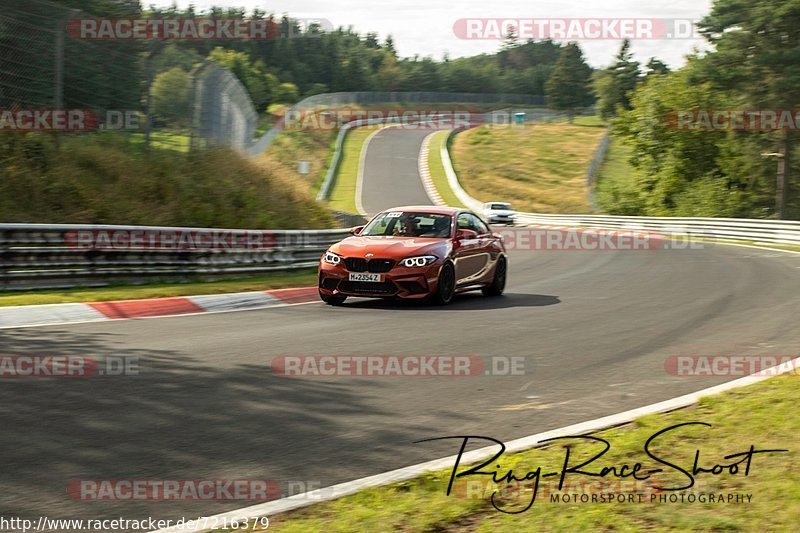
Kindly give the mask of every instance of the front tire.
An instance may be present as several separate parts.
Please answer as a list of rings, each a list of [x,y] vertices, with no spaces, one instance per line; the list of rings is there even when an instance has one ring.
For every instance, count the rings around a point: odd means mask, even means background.
[[[319,293],[319,295],[322,301],[329,305],[336,306],[343,304],[347,297],[345,296],[328,295]]]
[[[439,279],[436,292],[431,297],[431,301],[436,305],[446,305],[451,302],[455,293],[455,273],[453,265],[450,263],[445,263],[440,270]]]
[[[505,288],[507,273],[507,264],[505,258],[501,257],[498,261],[496,268],[494,277],[491,285],[482,289],[483,296],[501,296]]]

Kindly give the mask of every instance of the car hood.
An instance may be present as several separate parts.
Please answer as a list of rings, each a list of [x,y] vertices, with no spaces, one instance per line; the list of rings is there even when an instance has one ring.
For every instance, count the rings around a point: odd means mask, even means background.
[[[367,253],[373,253],[375,258],[382,258],[398,260],[411,256],[431,253],[448,245],[448,239],[420,238],[389,236],[353,236],[333,245],[330,249],[333,253],[346,257],[365,257]]]

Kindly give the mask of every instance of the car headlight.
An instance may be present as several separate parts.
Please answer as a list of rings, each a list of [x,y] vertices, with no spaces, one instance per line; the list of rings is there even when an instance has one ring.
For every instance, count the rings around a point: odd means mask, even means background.
[[[437,256],[426,255],[428,256],[418,256],[406,258],[400,262],[402,266],[411,268],[418,267],[423,267],[431,264],[437,260]]]
[[[341,261],[341,257],[336,254],[329,251],[326,251],[323,257],[323,261],[330,264],[336,265],[340,263]]]

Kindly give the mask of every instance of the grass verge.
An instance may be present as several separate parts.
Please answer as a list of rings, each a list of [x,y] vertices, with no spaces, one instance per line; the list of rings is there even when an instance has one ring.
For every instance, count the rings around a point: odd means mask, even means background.
[[[362,148],[367,138],[375,131],[374,127],[353,128],[346,136],[343,145],[342,157],[330,196],[329,207],[335,210],[354,214],[358,213],[355,200],[356,187],[360,165],[360,157]]]
[[[184,283],[170,283],[139,285],[122,285],[97,288],[76,288],[57,290],[41,290],[10,294],[0,294],[0,307],[12,306],[66,303],[91,302],[132,299],[139,299],[255,291],[315,285],[316,281],[316,269],[303,269],[298,271],[288,272],[279,272],[250,277],[215,281],[195,281]]]
[[[631,148],[619,138],[612,136],[605,159],[598,172],[595,190],[596,200],[599,208],[605,213],[620,215],[641,215],[641,201],[637,195],[630,192],[636,190],[634,170],[629,161],[632,152]]]
[[[190,136],[185,134],[180,134],[162,131],[153,131],[151,134],[151,147],[155,149],[168,150],[172,150],[183,153],[188,153],[190,148]],[[131,140],[139,149],[144,149],[146,137],[144,133],[130,133]]]
[[[272,174],[290,180],[299,181],[315,195],[322,183],[329,165],[337,131],[325,130],[288,130],[278,134],[265,152],[261,155],[260,159]],[[310,170],[308,174],[303,175],[298,172],[298,165],[301,160],[309,161]]]
[[[559,122],[549,123],[531,123],[510,127],[481,126],[456,135],[452,145],[451,156],[461,184],[470,195],[482,201],[498,200],[511,202],[517,210],[527,212],[552,213],[592,213],[588,200],[588,191],[585,181],[585,173],[605,130],[603,126],[587,119],[588,124]]]
[[[630,424],[594,434],[610,442],[611,449],[602,457],[583,469],[597,473],[602,467],[642,462],[643,471],[662,466],[663,471],[637,483],[607,476],[608,485],[601,486],[601,479],[569,473],[563,491],[557,491],[557,477],[542,479],[534,506],[520,514],[504,514],[494,509],[487,498],[496,488],[483,476],[472,476],[487,490],[482,494],[458,480],[450,497],[445,494],[451,471],[436,472],[408,481],[374,489],[270,518],[270,531],[293,532],[318,531],[475,531],[480,532],[549,530],[648,531],[791,531],[800,513],[800,469],[795,468],[800,420],[796,415],[796,398],[800,389],[796,375],[786,375],[706,398],[691,408],[639,418]],[[701,451],[700,465],[706,468],[736,462],[724,456],[745,452],[753,445],[758,449],[789,449],[788,453],[754,454],[748,475],[744,476],[744,463],[737,474],[696,474],[694,486],[688,491],[660,492],[656,486],[678,487],[686,484],[687,476],[648,457],[643,448],[646,441],[662,429],[688,422],[705,422],[713,427],[686,426],[658,437],[649,448],[656,456],[691,471],[697,449]],[[512,468],[519,478],[541,465],[543,472],[559,472],[564,460],[567,440],[558,444],[501,457],[502,473]],[[626,493],[625,503],[566,503],[550,499],[557,494]],[[502,493],[497,505],[508,511],[523,509],[531,499],[530,481]],[[749,503],[680,503],[680,495],[730,494],[752,494]],[[576,465],[602,451],[601,443],[572,442],[570,465]],[[672,494],[676,495],[678,502],[660,501],[660,497]],[[453,440],[455,454],[461,441]]]
[[[448,206],[459,207],[465,207],[458,199],[450,186],[442,163],[441,150],[447,140],[449,132],[447,131],[436,132],[431,138],[430,143],[430,149],[428,157],[428,162],[431,178],[437,191]]]

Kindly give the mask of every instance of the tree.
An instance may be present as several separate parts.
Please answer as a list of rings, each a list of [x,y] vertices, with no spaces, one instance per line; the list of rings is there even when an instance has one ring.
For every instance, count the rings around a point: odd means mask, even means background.
[[[388,35],[386,39],[383,47],[392,57],[397,58],[397,53],[394,45],[394,41],[391,35]]]
[[[578,45],[571,42],[564,47],[545,86],[549,106],[554,109],[567,111],[571,123],[578,108],[590,105],[594,99],[590,89],[590,85],[592,70],[584,60],[582,53]]]
[[[373,32],[366,33],[364,40],[364,47],[371,49],[380,49],[380,46],[377,33]]]
[[[319,94],[323,94],[329,92],[327,85],[319,83],[314,83],[308,88],[304,94],[304,98]]]
[[[370,90],[369,85],[369,74],[366,63],[363,56],[355,51],[349,54],[344,71],[344,78],[343,82],[345,91],[363,91]]]
[[[651,57],[646,66],[646,77],[655,74],[666,74],[670,72],[669,68],[666,64],[654,57]]]
[[[277,103],[286,103],[288,104],[297,102],[299,98],[299,89],[294,83],[281,83],[275,91],[274,100]]]
[[[639,63],[633,60],[630,50],[630,41],[625,39],[622,44],[613,64],[605,70],[603,74],[596,77],[595,91],[598,98],[598,110],[601,117],[608,118],[617,114],[618,106],[625,110],[630,109],[630,92],[635,89],[640,78]]]
[[[736,96],[729,91],[721,91],[710,82],[702,79],[704,59],[689,57],[686,66],[676,72],[655,76],[632,92],[631,110],[621,112],[614,124],[614,131],[631,150],[630,162],[634,169],[634,179],[631,186],[615,192],[622,202],[638,205],[641,211],[632,214],[652,216],[702,216],[747,217],[760,216],[763,199],[765,164],[758,155],[764,149],[763,140],[756,135],[714,127],[710,121],[701,118],[700,110],[729,109],[735,106]],[[613,206],[604,206],[613,213]]]
[[[505,50],[513,49],[519,45],[516,29],[514,26],[509,26],[503,40],[502,49]]]
[[[780,108],[787,109],[796,108],[800,102],[800,11],[797,1],[777,0],[753,0],[746,2],[735,0],[716,0],[709,15],[702,19],[699,26],[706,39],[715,46],[716,52],[707,57],[705,74],[717,87],[736,90],[741,96],[742,103],[757,109]],[[794,135],[785,129],[776,134],[777,150],[779,154],[775,196],[775,215],[779,218],[786,217],[786,204],[789,192],[789,173]]]
[[[608,119],[614,116],[616,112],[616,107],[618,100],[618,93],[615,79],[609,69],[603,69],[595,72],[593,78],[593,89],[597,99],[596,110],[598,115],[604,119]]]
[[[189,124],[190,116],[190,75],[178,66],[157,75],[154,80],[152,88],[154,111],[155,116],[173,126],[185,127]]]

